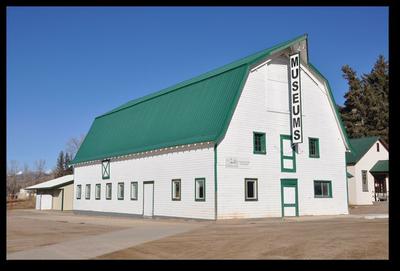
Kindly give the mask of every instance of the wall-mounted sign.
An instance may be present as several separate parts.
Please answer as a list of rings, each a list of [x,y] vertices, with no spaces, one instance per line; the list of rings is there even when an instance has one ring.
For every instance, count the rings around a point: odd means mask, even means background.
[[[297,144],[303,142],[302,128],[302,119],[301,98],[301,94],[300,71],[300,53],[296,53],[291,55],[289,61],[290,71],[290,104],[291,126],[292,144]]]

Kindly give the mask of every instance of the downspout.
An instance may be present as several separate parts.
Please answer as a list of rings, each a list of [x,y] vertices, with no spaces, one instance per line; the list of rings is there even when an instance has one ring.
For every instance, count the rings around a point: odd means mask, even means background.
[[[217,143],[215,143],[214,148],[214,181],[215,189],[214,193],[215,205],[214,213],[215,211],[215,220],[217,220]]]

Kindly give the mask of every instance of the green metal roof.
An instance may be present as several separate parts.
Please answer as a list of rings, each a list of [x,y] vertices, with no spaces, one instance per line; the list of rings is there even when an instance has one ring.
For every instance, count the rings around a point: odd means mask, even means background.
[[[357,163],[372,146],[378,139],[379,141],[379,137],[375,136],[371,137],[364,137],[360,138],[350,139],[350,143],[352,147],[352,152],[350,153],[346,153],[347,164],[353,164]]]
[[[379,160],[370,170],[371,173],[388,173],[389,171],[389,160]]]
[[[214,70],[147,96],[131,101],[95,118],[89,131],[71,164],[152,150],[186,144],[202,142],[219,142],[224,136],[231,119],[250,69],[275,52],[285,49],[296,43],[307,39],[306,34],[251,55]]]
[[[354,176],[348,172],[346,172],[347,178],[350,178]]]

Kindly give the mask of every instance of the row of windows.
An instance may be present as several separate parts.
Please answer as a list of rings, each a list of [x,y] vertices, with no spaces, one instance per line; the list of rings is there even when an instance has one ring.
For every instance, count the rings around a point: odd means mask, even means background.
[[[314,181],[314,196],[317,198],[328,198],[332,197],[332,186],[331,181]],[[245,178],[245,201],[254,201],[258,200],[258,179],[250,178]],[[195,201],[205,201],[205,178],[195,178]],[[172,179],[172,201],[181,201],[181,179]],[[137,200],[138,186],[138,182],[131,182],[131,200]],[[124,200],[124,183],[121,181],[118,185],[117,196],[119,200]],[[106,187],[105,198],[110,201],[112,197],[112,184],[107,182]],[[95,199],[100,201],[101,195],[101,184],[95,184]],[[91,191],[91,185],[86,183],[85,192],[85,199],[90,199]],[[76,195],[77,199],[81,199],[81,194],[82,192],[81,185],[77,185],[77,190]]]
[[[331,198],[332,196],[332,186],[331,181],[325,181],[315,180],[314,183],[314,197],[319,198]],[[258,200],[258,180],[256,179],[245,179],[245,200],[248,201],[253,201]]]
[[[253,150],[254,154],[266,154],[266,137],[265,133],[257,132],[253,132]],[[319,158],[319,139],[317,138],[313,138],[309,137],[309,157],[314,158]],[[290,136],[288,136],[288,139],[290,139]]]
[[[205,201],[205,178],[195,178],[195,201]],[[177,201],[181,200],[181,179],[173,179],[172,182],[172,200]],[[130,191],[131,196],[131,200],[137,200],[138,194],[138,182],[131,182]],[[124,199],[124,183],[119,181],[117,188],[117,197],[120,201]],[[108,201],[112,199],[112,183],[106,183],[105,197]],[[101,184],[95,184],[95,199],[100,201],[101,197]],[[90,199],[91,195],[91,185],[86,183],[85,190],[85,199]],[[82,189],[82,185],[77,185],[76,194],[76,199],[81,199]]]
[[[138,194],[138,183],[136,182],[131,182],[130,185],[130,199],[133,200],[137,200]],[[120,201],[124,199],[124,184],[123,182],[119,182],[117,188],[117,197]],[[108,201],[112,199],[112,184],[110,183],[106,183],[105,197]],[[95,199],[100,201],[101,197],[101,184],[96,184],[95,187]],[[86,183],[85,188],[85,199],[90,199],[91,195],[91,185]],[[81,199],[82,189],[81,185],[77,185],[76,196],[77,199]]]

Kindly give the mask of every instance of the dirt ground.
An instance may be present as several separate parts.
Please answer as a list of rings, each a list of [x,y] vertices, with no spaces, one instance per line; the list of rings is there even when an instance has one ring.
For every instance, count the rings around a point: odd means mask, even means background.
[[[350,214],[388,214],[388,203],[387,201],[384,201],[380,202],[374,202],[373,205],[366,205],[350,206],[349,209]]]
[[[330,218],[318,220],[287,220],[275,219],[239,220],[215,222],[207,226],[190,232],[161,239],[98,257],[102,259],[388,259],[388,219],[367,220],[363,218]]]
[[[80,237],[100,234],[122,228],[108,225],[95,225],[77,221],[74,223],[68,223],[66,219],[63,219],[63,215],[55,216],[53,214],[57,214],[56,212],[40,213],[29,212],[25,210],[7,210],[7,253],[25,250],[37,247],[55,244],[63,241],[75,239]],[[54,220],[48,219],[44,219],[46,215],[51,216],[53,215]]]

